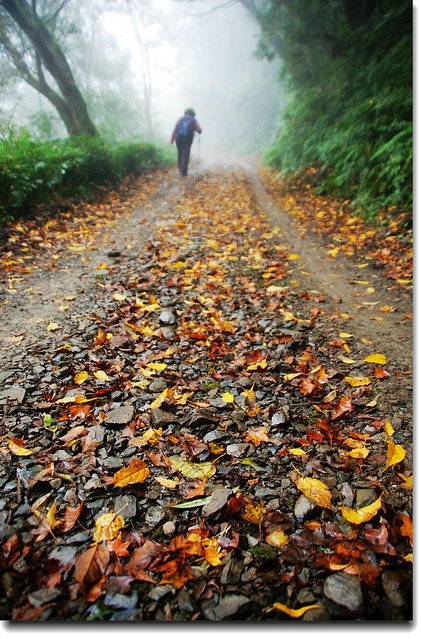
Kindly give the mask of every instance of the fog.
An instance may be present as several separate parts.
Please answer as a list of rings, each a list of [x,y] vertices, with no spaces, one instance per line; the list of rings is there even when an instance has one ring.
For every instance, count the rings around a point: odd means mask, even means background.
[[[88,104],[91,115],[103,135],[120,139],[154,138],[167,145],[175,122],[189,106],[194,108],[203,132],[200,140],[200,153],[259,153],[270,144],[279,128],[279,119],[285,97],[278,79],[279,63],[255,58],[259,28],[254,19],[239,2],[223,0],[69,0],[61,12],[64,37],[61,42]],[[65,136],[65,131],[57,115],[46,99],[23,83],[12,80],[3,91],[3,122],[8,116],[17,124],[41,133],[40,112],[44,118],[44,134]],[[46,127],[45,120],[49,120],[50,130]]]

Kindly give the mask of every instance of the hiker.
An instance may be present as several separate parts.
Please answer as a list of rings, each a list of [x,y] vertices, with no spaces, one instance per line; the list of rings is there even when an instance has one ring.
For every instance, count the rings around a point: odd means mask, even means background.
[[[190,157],[190,148],[193,141],[194,132],[202,133],[202,129],[195,118],[195,111],[189,108],[184,111],[184,116],[179,119],[176,124],[171,139],[171,144],[176,141],[178,152],[178,167],[181,175],[186,176]]]

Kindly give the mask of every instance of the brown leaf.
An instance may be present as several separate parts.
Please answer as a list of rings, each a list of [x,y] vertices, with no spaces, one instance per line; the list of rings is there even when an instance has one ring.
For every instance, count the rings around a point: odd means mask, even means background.
[[[81,587],[85,584],[91,584],[98,581],[102,577],[109,562],[110,557],[110,553],[104,544],[95,544],[89,548],[85,552],[78,556],[75,562],[75,578]]]
[[[73,528],[77,521],[81,513],[83,506],[83,501],[77,506],[72,508],[72,507],[68,505],[64,514],[63,520],[60,529],[61,532],[67,532]]]

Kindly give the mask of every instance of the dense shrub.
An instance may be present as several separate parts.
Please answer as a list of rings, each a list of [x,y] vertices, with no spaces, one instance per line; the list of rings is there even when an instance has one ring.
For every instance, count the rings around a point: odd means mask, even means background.
[[[163,151],[151,143],[107,143],[100,139],[69,139],[64,141],[46,142],[36,142],[28,136],[24,136],[0,142],[0,220],[21,215],[39,203],[47,203],[68,197],[80,197],[92,194],[99,185],[116,185],[127,174],[139,175],[148,170],[168,163],[168,159]]]
[[[270,45],[283,61],[283,73],[291,92],[289,106],[283,114],[283,128],[279,138],[266,155],[267,162],[285,175],[313,166],[324,167],[323,177],[319,183],[319,192],[335,193],[352,201],[366,216],[372,216],[379,208],[410,208],[412,203],[412,6],[408,0],[377,0],[346,3],[341,0],[332,0],[327,5],[316,0],[296,0],[292,3],[268,3],[262,16],[263,44]]]

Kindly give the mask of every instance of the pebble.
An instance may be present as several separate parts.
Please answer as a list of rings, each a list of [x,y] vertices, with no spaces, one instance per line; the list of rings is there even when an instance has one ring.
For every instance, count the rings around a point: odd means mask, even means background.
[[[134,408],[132,404],[126,404],[115,408],[108,412],[105,417],[105,423],[113,425],[124,425],[128,423],[133,419],[134,415]]]
[[[220,511],[225,506],[229,499],[232,494],[232,490],[229,488],[222,488],[214,491],[209,502],[205,504],[202,510],[202,515],[208,517]]]
[[[137,508],[137,501],[135,496],[128,494],[118,496],[115,500],[114,507],[114,511],[118,513],[122,516],[124,520],[130,519],[136,516]]]
[[[145,516],[145,520],[147,524],[151,526],[155,526],[159,524],[165,517],[165,512],[163,508],[159,506],[151,506],[147,511]]]
[[[295,504],[294,509],[294,514],[297,520],[301,522],[306,518],[312,515],[316,511],[319,506],[313,502],[303,495],[300,496]]]
[[[248,452],[250,447],[249,444],[245,443],[242,443],[238,444],[229,444],[226,448],[226,453],[231,456],[234,457],[238,458],[244,455]]]
[[[177,319],[175,315],[171,310],[165,309],[164,309],[159,316],[159,319],[162,324],[169,325],[174,325],[177,321]]]
[[[39,589],[28,595],[28,599],[32,606],[39,607],[43,605],[52,601],[60,596],[62,592],[61,589],[54,587],[50,587],[48,588],[43,588]]]
[[[158,601],[163,598],[167,594],[175,592],[175,587],[170,584],[162,584],[164,585],[159,585],[152,588],[149,592],[147,596],[154,601]]]
[[[169,535],[173,534],[175,532],[176,528],[176,527],[173,521],[168,521],[163,524],[162,529],[164,533],[164,534]]]
[[[121,468],[123,466],[123,462],[120,458],[113,456],[107,456],[103,461],[104,468],[105,467],[109,469]]]
[[[235,617],[238,613],[244,606],[250,602],[249,598],[243,595],[237,595],[233,594],[224,596],[213,610],[209,610],[210,615],[212,615],[215,620],[220,620],[227,619]]]
[[[165,379],[161,378],[155,378],[148,387],[151,392],[160,392],[167,388],[167,383]]]
[[[174,414],[168,411],[165,411],[159,408],[152,408],[151,410],[152,426],[158,426],[162,424],[171,424],[179,422],[179,418]]]
[[[349,617],[356,614],[362,610],[363,602],[363,596],[360,581],[357,576],[344,574],[339,572],[328,576],[324,583],[323,592],[326,599],[326,607],[334,613],[344,617]]]
[[[408,584],[404,575],[391,571],[387,571],[382,574],[382,584],[386,595],[390,601],[394,606],[399,608],[405,606],[408,600]]]
[[[356,490],[355,503],[355,508],[360,508],[368,505],[375,501],[378,497],[378,493],[376,489],[368,488],[364,488]]]

